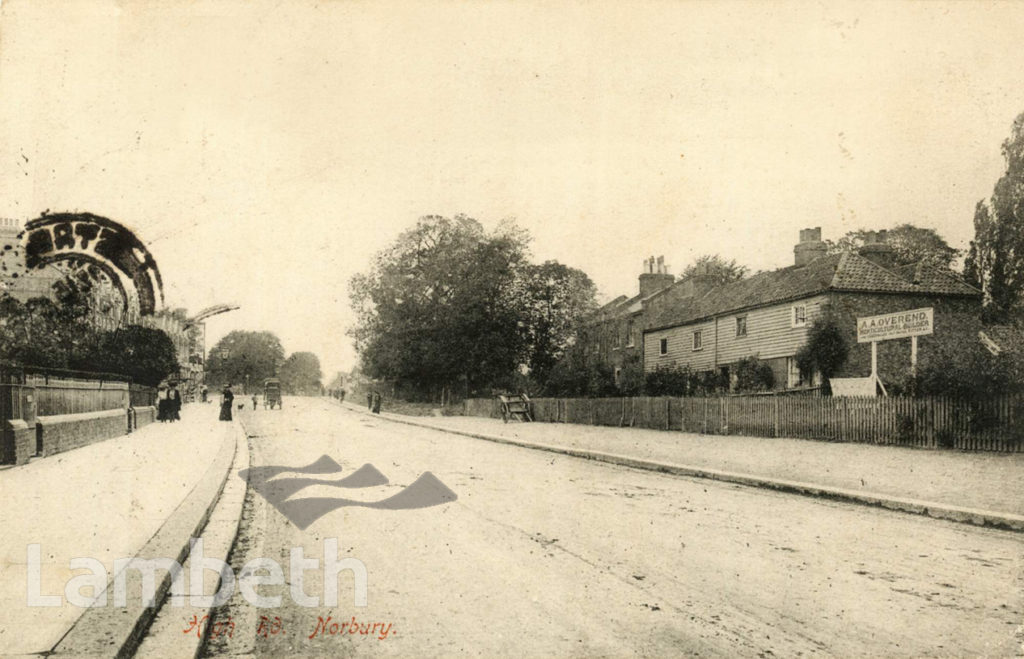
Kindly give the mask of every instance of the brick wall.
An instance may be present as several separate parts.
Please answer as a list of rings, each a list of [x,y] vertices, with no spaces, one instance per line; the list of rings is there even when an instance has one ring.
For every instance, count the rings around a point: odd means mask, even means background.
[[[126,434],[127,430],[127,418],[125,409],[106,410],[81,414],[50,416],[38,416],[36,425],[37,441],[41,442],[43,457],[48,456]]]
[[[36,436],[34,427],[19,419],[0,421],[0,464],[25,464],[34,453]]]
[[[155,406],[142,406],[140,407],[133,408],[135,413],[135,428],[141,428],[152,423],[156,420],[157,411]]]
[[[934,307],[934,334],[918,337],[918,361],[939,341],[978,342],[978,332],[982,327],[980,319],[981,300],[966,298],[868,294],[836,293],[831,296],[832,309],[851,350],[846,363],[840,370],[837,377],[865,377],[871,373],[871,343],[856,343],[856,318],[927,307]],[[878,373],[884,383],[895,381],[905,376],[910,368],[910,338],[878,342]]]

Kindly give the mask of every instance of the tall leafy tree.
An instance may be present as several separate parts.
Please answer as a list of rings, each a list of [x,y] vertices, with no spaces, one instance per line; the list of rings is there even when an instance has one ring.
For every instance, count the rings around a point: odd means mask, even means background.
[[[223,384],[248,385],[250,389],[259,387],[264,379],[276,376],[279,368],[284,361],[284,350],[278,337],[272,333],[264,331],[233,331],[224,337],[211,349],[207,363],[207,381],[212,385],[218,386]]]
[[[1010,136],[1002,143],[1002,151],[1006,164],[1006,171],[995,185],[990,199],[980,201],[976,207],[974,220],[975,234],[965,264],[965,275],[981,287],[985,294],[987,312],[990,319],[1003,320],[1019,306],[1024,285],[1024,112],[1014,120]]]
[[[535,380],[543,382],[569,345],[582,320],[596,308],[596,286],[584,272],[550,260],[542,264],[529,266],[524,269],[525,294],[530,303],[529,334],[530,343],[528,365]]]
[[[318,395],[322,386],[321,382],[322,374],[319,360],[316,355],[310,352],[296,352],[289,356],[280,367],[279,372],[282,388],[286,393],[302,395]]]
[[[743,279],[750,272],[747,267],[739,264],[734,260],[728,260],[717,254],[706,254],[699,257],[682,271],[681,279],[696,275],[710,276],[715,285],[722,285]]]
[[[527,240],[514,225],[507,224],[488,234],[476,220],[459,214],[453,218],[425,216],[376,257],[369,272],[351,278],[350,295],[359,320],[350,333],[355,339],[365,373],[371,377],[408,380],[422,386],[450,385],[465,377],[471,389],[482,388],[509,376],[522,363],[528,347],[526,287],[519,273],[526,264]]]
[[[124,374],[132,378],[134,382],[154,386],[166,378],[178,373],[177,351],[170,337],[163,330],[133,325],[115,331],[105,332],[100,342],[98,352],[85,364],[95,370]]]
[[[914,226],[910,224],[903,224],[887,231],[887,242],[894,250],[897,264],[907,264],[922,261],[952,271],[961,251],[952,247],[934,229]],[[865,244],[868,230],[858,229],[847,233],[835,241],[825,241],[829,253],[839,253],[845,251],[855,251]]]

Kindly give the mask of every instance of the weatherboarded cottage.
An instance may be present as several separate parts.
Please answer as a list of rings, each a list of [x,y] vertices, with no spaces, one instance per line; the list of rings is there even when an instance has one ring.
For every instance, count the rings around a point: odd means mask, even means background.
[[[892,248],[885,241],[885,231],[873,234],[859,251],[828,255],[819,228],[801,230],[794,265],[716,287],[696,278],[681,280],[644,301],[643,370],[675,367],[733,375],[737,361],[753,356],[771,365],[777,390],[811,388],[821,383],[819,374],[800,373],[795,358],[815,320],[828,313],[850,345],[850,355],[838,377],[865,377],[871,373],[870,345],[856,343],[856,318],[927,307],[934,308],[934,335],[919,338],[919,355],[924,355],[937,340],[977,341],[982,294],[950,273],[923,263],[897,265]],[[910,340],[893,340],[878,344],[879,377],[889,382],[906,374],[910,365]]]

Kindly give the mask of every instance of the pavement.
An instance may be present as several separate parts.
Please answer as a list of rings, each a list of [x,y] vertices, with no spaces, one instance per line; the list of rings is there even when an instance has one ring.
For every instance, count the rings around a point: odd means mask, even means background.
[[[951,520],[1024,532],[1024,453],[1009,454],[939,450],[796,439],[692,434],[683,432],[556,423],[504,423],[498,419],[459,416],[421,417],[384,413],[380,415],[393,421],[438,429],[467,436],[643,469],[706,478],[886,508]],[[368,413],[365,407],[344,402],[348,408]]]
[[[114,559],[136,557],[147,547],[161,546],[174,559],[218,497],[235,450],[236,425],[218,422],[216,405],[193,404],[184,406],[180,423],[154,423],[134,432],[0,472],[0,525],[4,529],[0,539],[0,655],[11,656],[53,651],[79,653],[65,644],[74,632],[90,631],[111,634],[110,623],[123,627],[129,611],[112,606],[87,608],[68,603],[64,587],[73,576],[106,571],[102,583],[113,577]],[[40,559],[39,594],[58,598],[55,606],[29,606],[27,594],[34,580],[29,578],[29,545],[38,545]],[[69,568],[72,558],[94,559],[86,570]],[[95,594],[87,584],[78,591],[85,597]]]

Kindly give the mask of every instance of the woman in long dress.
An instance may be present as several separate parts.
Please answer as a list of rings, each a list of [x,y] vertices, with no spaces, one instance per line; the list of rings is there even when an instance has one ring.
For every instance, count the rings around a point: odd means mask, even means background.
[[[158,391],[157,412],[157,420],[163,422],[169,421],[170,402],[167,389],[161,386]]]
[[[169,419],[171,422],[180,420],[180,411],[182,404],[180,392],[174,384],[172,384],[168,392],[169,408]]]
[[[224,421],[232,421],[232,416],[233,392],[232,392],[230,383],[224,387],[222,394],[222,399],[219,420]]]

